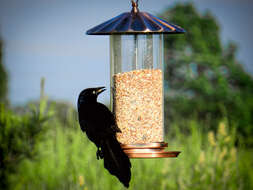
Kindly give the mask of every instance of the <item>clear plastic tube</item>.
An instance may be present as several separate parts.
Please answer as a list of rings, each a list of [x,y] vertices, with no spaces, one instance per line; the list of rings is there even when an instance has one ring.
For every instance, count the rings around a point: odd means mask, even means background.
[[[124,144],[134,144],[160,142],[164,142],[164,108],[163,85],[163,34],[147,35],[142,35],[110,35],[110,49],[111,79],[111,104],[116,120],[118,127],[121,129],[122,133],[118,133],[117,139]]]

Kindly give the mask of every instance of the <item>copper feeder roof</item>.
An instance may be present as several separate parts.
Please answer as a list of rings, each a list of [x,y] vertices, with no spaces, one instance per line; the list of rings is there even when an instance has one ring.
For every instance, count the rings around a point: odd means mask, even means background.
[[[133,0],[132,2],[132,11],[123,13],[87,31],[86,34],[91,35],[103,35],[126,34],[159,34],[163,33],[168,34],[174,34],[185,33],[185,30],[177,25],[171,24],[162,19],[152,15],[146,12],[140,12],[138,8],[138,1],[134,2]]]

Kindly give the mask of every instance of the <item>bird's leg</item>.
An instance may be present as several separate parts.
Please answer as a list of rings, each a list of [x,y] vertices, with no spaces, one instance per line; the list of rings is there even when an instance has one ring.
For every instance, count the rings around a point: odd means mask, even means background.
[[[99,154],[99,147],[96,153],[97,159],[98,161],[100,159]]]
[[[100,147],[99,146],[96,153],[97,159],[97,160],[102,159],[103,159],[103,155],[102,151]]]

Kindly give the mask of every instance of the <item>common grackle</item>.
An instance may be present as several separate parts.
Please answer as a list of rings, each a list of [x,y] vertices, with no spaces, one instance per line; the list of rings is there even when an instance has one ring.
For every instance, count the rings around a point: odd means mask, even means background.
[[[78,107],[79,123],[81,128],[84,133],[85,131],[87,136],[97,147],[97,154],[96,152],[97,159],[104,159],[104,166],[111,174],[116,176],[124,185],[125,187],[129,187],[129,183],[131,178],[131,164],[129,159],[127,155],[123,151],[119,143],[116,138],[116,133],[122,131],[117,127],[114,116],[108,108],[104,105],[98,102],[97,101],[97,96],[106,89],[103,87],[99,87],[97,88],[92,88],[84,89],[80,94],[78,100]]]

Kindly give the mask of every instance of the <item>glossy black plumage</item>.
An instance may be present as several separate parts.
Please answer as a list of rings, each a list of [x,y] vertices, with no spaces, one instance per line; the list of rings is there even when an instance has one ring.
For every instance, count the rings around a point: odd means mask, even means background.
[[[129,187],[129,183],[131,178],[131,164],[129,159],[127,155],[123,151],[119,143],[116,138],[116,133],[121,131],[117,126],[115,122],[114,116],[108,108],[104,105],[98,102],[97,101],[97,96],[106,89],[103,86],[98,88],[89,88],[82,91],[79,96],[78,101],[78,107],[79,121],[82,131],[86,133],[87,137],[97,146],[97,159],[104,159],[104,166],[111,174],[116,176],[124,185],[125,187]]]

